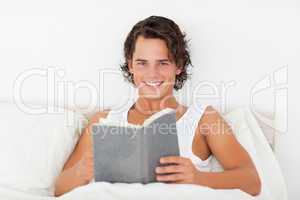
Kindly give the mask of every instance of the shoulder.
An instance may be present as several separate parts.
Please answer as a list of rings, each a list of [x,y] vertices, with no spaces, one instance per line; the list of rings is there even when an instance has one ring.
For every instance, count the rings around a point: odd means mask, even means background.
[[[207,106],[198,124],[198,131],[207,138],[214,139],[218,138],[224,141],[230,137],[231,141],[234,136],[233,128],[230,123],[228,123],[224,117],[219,113],[219,111],[212,106],[208,105],[210,106]]]
[[[98,122],[100,118],[106,118],[110,111],[110,109],[106,109],[102,111],[100,111],[98,112],[93,115],[89,118],[89,125],[94,124],[92,123],[96,123]]]
[[[200,121],[213,122],[221,117],[221,116],[217,110],[212,106],[210,105],[206,105],[208,106],[205,106],[202,117],[201,117]]]
[[[90,139],[92,127],[93,124],[98,123],[100,118],[106,118],[110,110],[108,109],[106,110],[100,111],[96,113],[89,118],[88,123],[84,130],[81,138],[79,139],[82,140],[88,140],[89,137]]]
[[[218,111],[212,105],[206,104],[197,103],[193,103],[191,107],[193,107],[194,113],[197,113],[199,116],[198,121],[199,123],[206,122],[213,122],[220,117],[220,115]]]
[[[84,130],[83,131],[79,140],[79,144],[80,143],[86,144],[80,146],[90,146],[91,142],[92,125],[98,122],[100,118],[106,118],[110,110],[104,110],[96,113],[89,118],[88,123]]]
[[[222,125],[227,125],[225,121],[217,109],[210,105],[206,105],[203,109],[203,112],[201,117],[199,120],[198,125],[198,129],[202,134],[207,135],[207,134],[212,132],[213,131],[217,131],[214,129],[218,129],[221,127],[225,127]]]
[[[86,127],[84,133],[88,133],[86,134],[82,134],[85,135],[89,135],[91,131],[91,128],[93,124],[98,123],[100,118],[106,118],[110,111],[110,109],[106,109],[102,111],[100,111],[94,114],[90,117],[89,117],[87,126]]]

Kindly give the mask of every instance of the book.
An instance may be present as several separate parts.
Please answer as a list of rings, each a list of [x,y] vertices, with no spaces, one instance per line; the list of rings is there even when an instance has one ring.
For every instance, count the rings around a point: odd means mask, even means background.
[[[166,108],[152,115],[141,125],[132,124],[127,122],[120,122],[103,119],[92,126],[94,163],[94,174],[95,182],[99,182],[104,181],[113,183],[117,182],[130,183],[145,183],[156,182],[156,177],[155,168],[158,166],[162,166],[159,161],[160,158],[166,156],[179,156],[179,151],[176,124],[176,113],[174,109]]]

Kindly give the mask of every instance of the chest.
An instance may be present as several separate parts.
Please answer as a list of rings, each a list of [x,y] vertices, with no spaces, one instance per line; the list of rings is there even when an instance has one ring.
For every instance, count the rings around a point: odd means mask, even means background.
[[[206,160],[208,156],[209,158],[210,152],[204,136],[200,132],[200,128],[199,130],[198,126],[189,134],[192,134],[192,146],[188,148],[191,148],[193,153],[201,159],[204,160]],[[127,119],[128,123],[142,125],[144,122],[149,116],[142,115],[138,113],[133,110],[129,110],[127,115]],[[177,112],[176,115],[176,119],[177,121],[183,116],[184,112]]]

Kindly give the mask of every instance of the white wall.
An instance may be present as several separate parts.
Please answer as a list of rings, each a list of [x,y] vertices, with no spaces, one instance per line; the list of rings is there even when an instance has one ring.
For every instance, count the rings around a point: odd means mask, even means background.
[[[201,100],[213,104],[222,112],[240,105],[250,106],[254,111],[267,110],[276,113],[279,128],[283,133],[278,133],[277,148],[277,153],[288,187],[289,198],[295,200],[300,198],[299,186],[300,152],[299,146],[300,134],[297,126],[298,122],[300,97],[296,90],[297,84],[300,84],[299,74],[300,32],[300,3],[296,1],[270,1],[264,0],[248,1],[173,1],[113,1],[103,2],[91,0],[79,1],[12,1],[0,1],[0,100],[12,100],[20,90],[14,90],[14,86],[22,86],[21,91],[25,101],[53,103],[53,87],[58,91],[56,97],[60,105],[69,97],[68,104],[72,104],[72,97],[78,105],[87,106],[90,99],[94,100],[93,105],[108,107],[126,101],[131,87],[125,83],[117,72],[122,59],[122,46],[127,33],[136,22],[151,15],[163,15],[174,19],[188,35],[191,40],[192,59],[194,66],[192,79],[178,95],[182,101],[188,104],[191,100],[191,91],[196,91]],[[101,87],[100,71],[107,68],[114,72],[105,75],[104,92]],[[210,92],[213,86],[219,91],[213,99],[211,94],[205,97],[202,92]],[[32,69],[36,69],[35,73],[40,73],[39,76],[24,76],[24,72],[33,73]],[[210,88],[201,87],[195,90],[199,83],[211,84]],[[65,92],[61,87],[70,84],[69,93]],[[53,70],[56,74],[56,81],[50,78]],[[264,88],[259,92],[255,93],[253,89],[260,87]],[[222,84],[228,85],[228,90],[222,90]],[[93,93],[89,94],[84,86],[88,86]],[[46,78],[45,73],[47,69],[50,77]],[[77,87],[79,87],[76,93],[71,90]],[[252,96],[254,106],[250,104]],[[47,90],[47,79],[50,86]],[[285,106],[288,105],[288,113]]]

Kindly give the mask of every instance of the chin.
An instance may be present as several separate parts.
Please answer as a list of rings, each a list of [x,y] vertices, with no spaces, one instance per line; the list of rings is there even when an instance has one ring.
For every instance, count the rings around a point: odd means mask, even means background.
[[[147,99],[154,99],[159,100],[157,99],[162,99],[167,96],[170,95],[172,95],[172,93],[168,94],[168,90],[164,89],[160,89],[159,91],[155,92],[156,91],[151,91],[144,89],[142,89],[141,91],[140,89],[139,96]]]
[[[141,97],[148,99],[160,99],[164,96],[160,94],[160,95],[153,93],[146,92],[142,92],[138,95]]]

